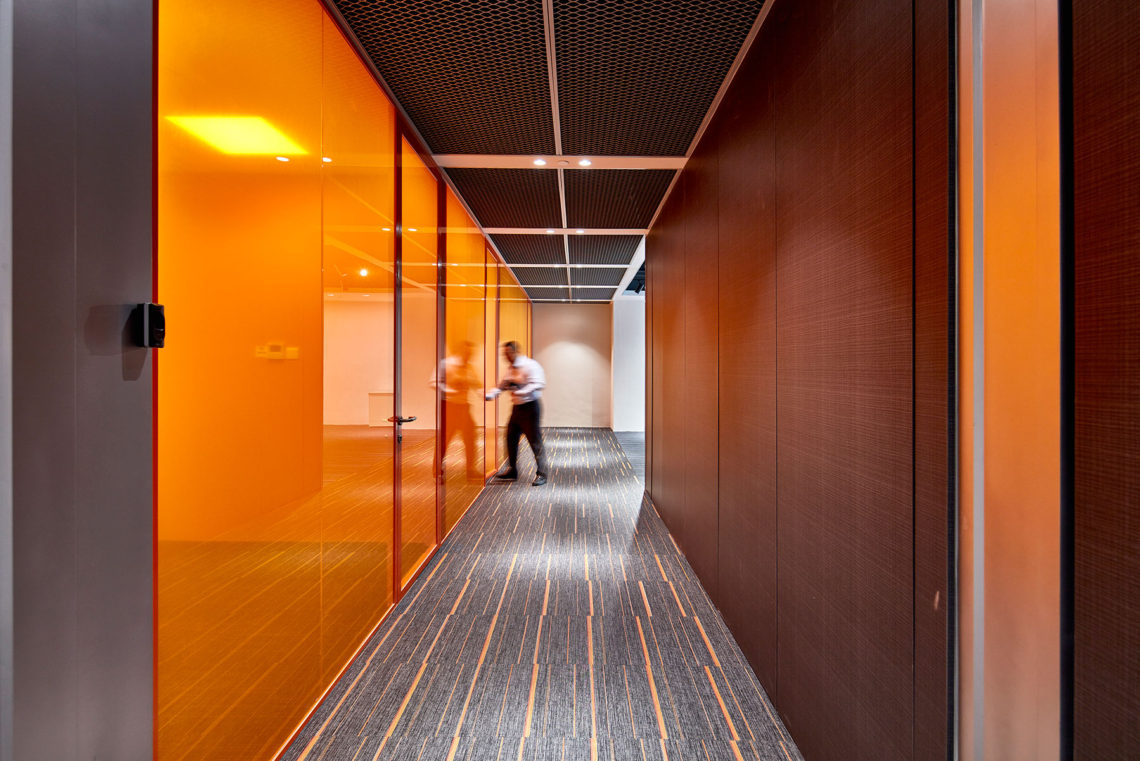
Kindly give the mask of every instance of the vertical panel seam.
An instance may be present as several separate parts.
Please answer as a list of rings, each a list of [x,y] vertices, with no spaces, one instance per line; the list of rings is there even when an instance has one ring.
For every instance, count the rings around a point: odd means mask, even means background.
[[[1060,0],[1058,7],[1060,122],[1060,309],[1061,354],[1060,401],[1060,640],[1060,761],[1071,761],[1075,754],[1075,530],[1075,402],[1076,377],[1075,244],[1075,157],[1073,94],[1074,82],[1073,13],[1072,0]]]
[[[970,381],[973,401],[972,461],[970,465],[972,475],[973,613],[973,651],[972,656],[974,761],[984,761],[985,635],[985,552],[984,391],[984,330],[985,318],[984,279],[984,113],[984,0],[972,0],[972,125],[973,217],[972,330],[973,376]]]
[[[917,52],[918,44],[916,20],[918,0],[911,1],[911,106],[912,110],[911,131],[911,232],[912,236],[911,287],[911,521],[911,629],[912,696],[911,735],[912,754],[917,758],[917,699],[919,680],[917,635],[918,599],[919,589],[917,569],[917,487],[918,483],[917,464],[917,338],[918,325],[917,304],[917,266],[918,262],[917,225],[917,199],[918,191],[917,170],[918,156],[917,143],[918,121],[917,94]]]
[[[958,757],[958,654],[958,558],[958,479],[959,475],[958,440],[958,353],[959,323],[958,288],[959,268],[958,160],[959,110],[957,102],[958,84],[958,28],[959,18],[957,0],[949,0],[947,4],[949,37],[947,52],[949,69],[946,94],[950,113],[947,128],[948,157],[947,204],[947,270],[948,274],[947,317],[950,322],[947,334],[947,422],[948,428],[947,453],[947,502],[946,529],[948,537],[946,568],[947,577],[946,648],[947,761]]]

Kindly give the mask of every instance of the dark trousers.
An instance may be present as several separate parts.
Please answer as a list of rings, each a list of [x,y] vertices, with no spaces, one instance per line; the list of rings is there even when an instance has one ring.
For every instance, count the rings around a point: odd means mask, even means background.
[[[541,409],[538,400],[526,403],[514,405],[507,427],[507,443],[509,466],[511,470],[517,470],[517,458],[520,435],[525,435],[529,443],[536,460],[536,475],[547,475],[546,463],[540,425],[540,419]]]

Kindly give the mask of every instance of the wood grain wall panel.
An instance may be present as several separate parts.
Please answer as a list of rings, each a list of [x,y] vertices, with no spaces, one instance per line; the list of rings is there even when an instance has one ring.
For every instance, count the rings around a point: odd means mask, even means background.
[[[654,387],[663,389],[651,439],[664,450],[650,495],[707,586],[708,528],[716,522],[714,599],[807,759],[945,759],[950,714],[948,609],[952,428],[952,258],[950,173],[952,20],[949,0],[872,0],[858,4],[777,2],[647,240],[649,282],[661,284],[653,295]],[[709,385],[705,340],[712,324],[716,335],[716,464],[703,462]],[[717,491],[716,512],[705,509],[706,489]],[[715,324],[704,309],[718,303]]]
[[[1140,78],[1140,5],[1105,0],[1073,3],[1073,132],[1075,392],[1074,471],[1074,757],[1078,759],[1120,759],[1140,757],[1140,434],[1140,241]]]
[[[915,527],[915,759],[948,759],[952,727],[947,707],[953,698],[950,676],[952,647],[949,612],[952,599],[951,574],[952,478],[955,447],[951,422],[955,408],[951,384],[954,346],[953,237],[951,210],[956,199],[951,191],[952,105],[954,94],[951,63],[954,4],[951,0],[915,0],[915,323],[914,327],[915,373]]]
[[[719,602],[717,581],[718,521],[718,246],[718,225],[717,148],[714,134],[708,132],[690,159],[683,173],[685,204],[683,208],[684,239],[683,258],[683,294],[685,358],[685,397],[683,406],[677,409],[685,419],[684,459],[684,504],[683,533],[677,538],[691,565],[714,602]]]
[[[684,300],[685,281],[683,209],[685,196],[683,184],[679,182],[668,202],[667,211],[671,212],[661,230],[658,249],[655,253],[659,258],[659,296],[662,304],[660,347],[662,351],[661,374],[662,431],[660,465],[660,482],[653,496],[654,502],[671,532],[678,537],[684,537],[685,421],[684,409],[689,402],[686,384],[685,310],[680,307]]]
[[[912,190],[911,7],[907,4],[875,0],[858,4],[808,3],[790,9],[770,28],[780,67],[775,73],[777,271],[779,606],[778,614],[780,710],[806,758],[818,761],[858,758],[905,759],[913,754],[912,399]]]
[[[718,607],[769,696],[778,701],[776,674],[776,306],[774,193],[775,143],[768,105],[767,57],[754,54],[741,68],[714,124],[718,142],[719,233],[719,520]]]

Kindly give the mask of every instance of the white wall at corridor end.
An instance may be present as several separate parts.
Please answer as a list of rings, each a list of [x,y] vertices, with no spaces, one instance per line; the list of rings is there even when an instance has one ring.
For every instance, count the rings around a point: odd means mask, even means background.
[[[611,304],[535,303],[533,307],[533,329],[534,355],[545,371],[547,384],[543,397],[542,425],[552,427],[609,427],[611,423],[611,353],[612,347]]]
[[[645,428],[646,331],[645,316],[645,299],[643,295],[620,295],[613,301],[612,378],[612,430],[617,431],[632,431],[643,432]]]

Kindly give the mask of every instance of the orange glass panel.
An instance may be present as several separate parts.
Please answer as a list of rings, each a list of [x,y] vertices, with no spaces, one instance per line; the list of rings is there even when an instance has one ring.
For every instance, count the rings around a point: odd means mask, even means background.
[[[512,327],[509,323],[511,311],[509,306],[510,290],[514,285],[514,281],[507,266],[500,263],[496,267],[498,274],[497,307],[497,320],[499,348],[497,354],[498,379],[503,379],[507,366],[501,349],[502,344],[510,340],[517,340]],[[509,395],[503,394],[496,399],[498,428],[497,443],[500,460],[507,460],[506,430],[512,409],[512,405]]]
[[[500,302],[499,315],[500,344],[514,340],[519,346],[519,352],[530,357],[528,314],[530,301],[525,291],[518,285],[508,269],[504,265],[500,272],[499,298]],[[500,440],[503,454],[506,454],[505,434],[507,421],[510,417],[512,406],[509,395],[505,394],[499,400],[499,416],[501,428]],[[506,364],[500,353],[501,371],[505,371]]]
[[[437,441],[436,380],[438,368],[437,327],[437,284],[438,186],[436,178],[406,141],[402,141],[402,214],[400,415],[417,419],[402,426],[402,442],[400,446],[400,572],[402,585],[406,585],[436,545],[437,532],[437,487],[434,473]]]
[[[157,398],[156,759],[271,759],[392,602],[392,437],[389,429],[370,429],[368,395],[392,378],[392,240],[381,231],[393,219],[393,110],[314,0],[161,0],[158,51],[158,295],[177,327],[158,361]],[[350,319],[339,302],[387,298],[386,314]],[[361,340],[358,325],[384,323],[372,339]],[[368,267],[374,278],[333,276]]]
[[[489,248],[485,253],[486,292],[485,309],[485,331],[486,337],[485,360],[485,387],[490,388],[496,387],[500,379],[499,372],[499,353],[497,335],[498,295],[498,263]],[[505,452],[497,443],[497,419],[498,401],[485,402],[484,415],[484,437],[486,456],[485,473],[489,476],[498,470]]]
[[[443,271],[445,282],[445,357],[438,371],[443,378],[444,482],[443,531],[447,534],[481,490],[484,478],[484,446],[483,441],[485,332],[485,244],[482,234],[449,188],[447,192],[446,265]]]
[[[321,9],[315,2],[234,3],[217,0],[162,0],[159,35],[158,297],[176,327],[157,362],[157,654],[156,756],[159,760],[270,758],[319,696],[321,565],[319,494],[321,487],[321,300],[319,287],[321,219]],[[276,158],[277,143],[249,139],[249,122],[226,117],[258,117],[305,152]]]
[[[325,17],[322,177],[323,181],[323,389],[322,572],[321,617],[323,686],[335,677],[393,601],[394,457],[395,431],[388,419],[393,415],[395,251],[395,111],[335,25]]]

